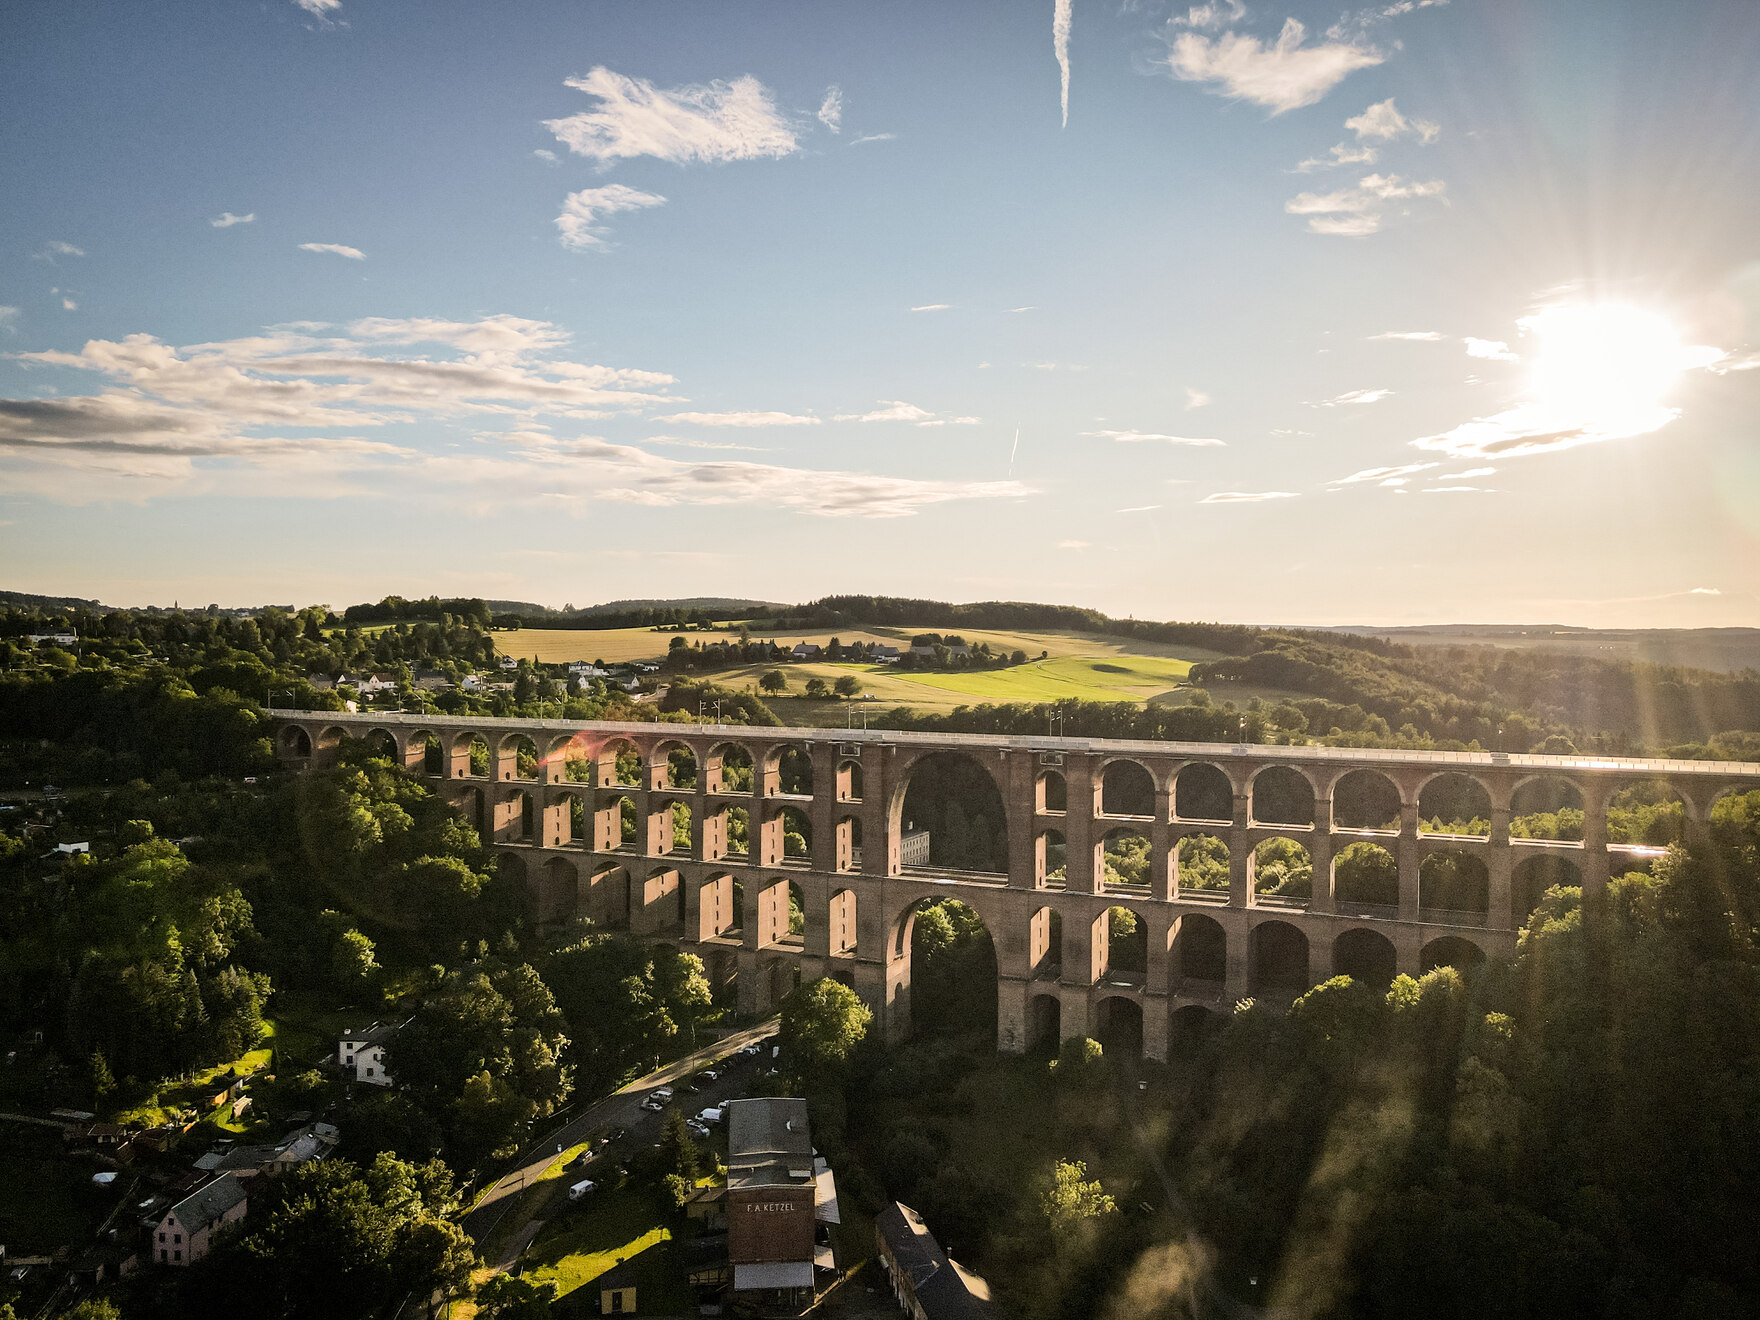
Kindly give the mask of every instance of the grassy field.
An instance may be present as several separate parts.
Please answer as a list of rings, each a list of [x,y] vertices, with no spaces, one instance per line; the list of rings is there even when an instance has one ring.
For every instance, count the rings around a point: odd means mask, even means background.
[[[875,704],[885,707],[906,706],[925,713],[943,713],[967,704],[1071,700],[1179,703],[1193,662],[1216,657],[1214,652],[1077,632],[1018,632],[975,630],[961,633],[970,643],[985,642],[1000,652],[1023,651],[1034,659],[1002,670],[950,671],[906,671],[894,666],[807,663],[785,665],[790,691],[770,704],[790,723],[825,726],[843,723],[849,718],[841,701],[811,701],[800,695],[810,677],[822,678],[829,686],[844,674],[857,673]],[[598,658],[611,662],[661,658],[671,635],[639,628],[599,631],[523,630],[497,634],[497,647],[507,654],[535,657],[546,663]],[[863,641],[905,646],[921,628],[881,628],[835,633],[843,642]],[[702,674],[725,686],[755,689],[759,675],[774,666],[758,664]],[[778,634],[769,639],[790,647],[799,642],[824,645],[834,633]],[[707,641],[725,634],[689,634]]]
[[[670,1213],[658,1188],[628,1185],[620,1188],[602,1187],[588,1194],[577,1206],[565,1209],[547,1224],[524,1256],[524,1277],[536,1284],[555,1282],[559,1298],[587,1284],[621,1261],[641,1256],[638,1284],[638,1309],[645,1314],[674,1314],[686,1311],[691,1301],[685,1284],[666,1266],[671,1230],[663,1225]]]

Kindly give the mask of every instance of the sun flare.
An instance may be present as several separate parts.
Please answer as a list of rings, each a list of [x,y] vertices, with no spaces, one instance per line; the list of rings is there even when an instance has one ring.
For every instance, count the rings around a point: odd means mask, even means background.
[[[1676,414],[1665,402],[1683,372],[1705,364],[1707,350],[1686,345],[1674,323],[1658,312],[1629,304],[1595,303],[1555,305],[1520,320],[1519,325],[1539,343],[1531,358],[1530,387],[1533,402],[1550,415],[1571,419],[1571,425],[1608,436],[1641,434],[1661,427]]]

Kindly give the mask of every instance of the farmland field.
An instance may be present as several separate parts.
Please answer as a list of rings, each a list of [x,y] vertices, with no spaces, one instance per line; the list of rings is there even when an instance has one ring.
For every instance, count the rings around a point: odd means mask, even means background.
[[[959,634],[972,643],[982,641],[1001,652],[1023,651],[1033,658],[1023,665],[970,671],[901,670],[898,666],[815,662],[737,666],[715,671],[690,671],[719,685],[755,691],[761,673],[780,666],[789,680],[787,693],[765,700],[790,724],[827,726],[845,723],[852,716],[842,700],[807,699],[803,694],[807,680],[817,677],[830,686],[841,676],[856,674],[874,708],[905,706],[922,713],[946,713],[960,706],[987,703],[1044,703],[1070,700],[1181,704],[1191,695],[1187,682],[1192,664],[1217,655],[1198,647],[1179,647],[1091,633],[964,630]],[[600,659],[612,663],[663,658],[672,634],[643,628],[592,631],[527,629],[496,634],[498,649],[509,655],[534,657],[545,663]],[[834,635],[846,643],[858,641],[906,646],[915,634],[937,629],[884,627],[836,632],[752,633],[753,638],[792,648],[797,642],[823,645]],[[1252,695],[1280,699],[1286,694],[1232,689],[1225,695],[1241,701]],[[689,633],[691,642],[723,640],[730,635]]]

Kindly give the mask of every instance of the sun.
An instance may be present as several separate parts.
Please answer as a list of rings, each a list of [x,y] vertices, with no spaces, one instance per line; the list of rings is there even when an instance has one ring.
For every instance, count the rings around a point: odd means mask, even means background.
[[[1553,305],[1520,320],[1519,324],[1538,344],[1530,359],[1530,387],[1532,402],[1551,416],[1571,419],[1574,426],[1607,437],[1638,435],[1658,429],[1678,414],[1665,402],[1685,370],[1704,365],[1705,349],[1687,346],[1675,325],[1663,313],[1630,304],[1601,302]]]

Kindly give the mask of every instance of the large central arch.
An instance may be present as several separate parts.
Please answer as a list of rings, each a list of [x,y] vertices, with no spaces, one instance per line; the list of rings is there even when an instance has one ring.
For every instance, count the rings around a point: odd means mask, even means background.
[[[954,898],[926,897],[911,902],[893,922],[887,949],[889,996],[889,1033],[894,1039],[919,1031],[941,1034],[982,1034],[995,1041],[999,1007],[996,942],[988,925],[974,907]]]
[[[919,836],[927,832],[926,865],[939,869],[1005,875],[1008,871],[1008,819],[1002,793],[992,772],[973,757],[959,752],[932,752],[913,761],[901,777],[891,805],[890,826],[906,852],[922,841]],[[909,856],[903,864],[915,864]]]

